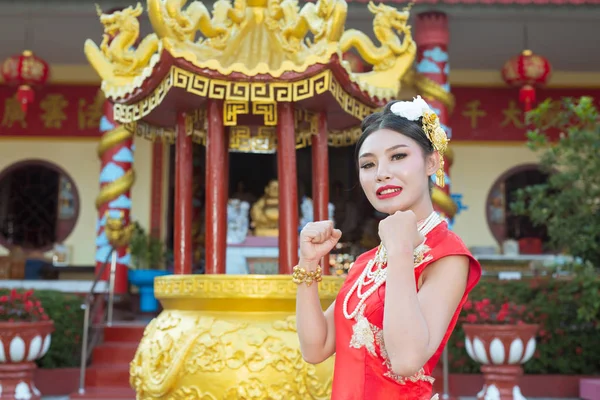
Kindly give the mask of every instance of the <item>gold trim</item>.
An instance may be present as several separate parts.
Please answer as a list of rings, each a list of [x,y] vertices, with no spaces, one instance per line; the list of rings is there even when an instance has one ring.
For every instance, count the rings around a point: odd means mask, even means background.
[[[249,104],[245,101],[230,101],[228,100],[224,102],[223,111],[223,122],[224,126],[237,126],[237,119],[238,115],[243,114],[249,114]]]
[[[104,204],[113,200],[130,190],[133,185],[135,181],[135,173],[133,169],[130,169],[120,178],[101,188],[100,193],[96,199],[96,208],[100,208]]]
[[[114,119],[122,123],[128,123],[141,120],[159,106],[171,88],[180,88],[189,93],[206,98],[226,100],[230,102],[258,102],[263,103],[296,102],[330,92],[344,111],[360,120],[376,110],[348,94],[335,78],[331,71],[327,70],[301,80],[292,82],[244,82],[216,80],[184,70],[173,65],[169,73],[152,93],[140,101],[134,104],[114,104]]]
[[[115,199],[121,195],[131,190],[136,178],[135,172],[132,165],[130,170],[129,170],[121,177],[101,187],[100,192],[95,201],[96,208],[99,209],[102,205]],[[107,131],[101,136],[97,151],[98,157],[101,159],[104,154],[111,149],[119,145],[124,141],[132,138],[133,133],[123,126],[117,126],[111,130]]]
[[[252,102],[252,113],[255,115],[263,115],[264,121],[264,125],[269,126],[277,126],[277,103],[271,102]]]
[[[109,131],[108,131],[102,135],[97,151],[98,157],[101,158],[103,154],[111,148],[128,139],[132,137],[132,132],[128,131],[125,126],[119,126]]]
[[[297,292],[297,285],[292,282],[289,275],[171,275],[156,278],[154,290],[157,299],[241,299],[271,299],[294,300]],[[319,295],[321,300],[333,300],[337,295],[345,279],[333,276],[323,276],[323,280],[319,284]]]

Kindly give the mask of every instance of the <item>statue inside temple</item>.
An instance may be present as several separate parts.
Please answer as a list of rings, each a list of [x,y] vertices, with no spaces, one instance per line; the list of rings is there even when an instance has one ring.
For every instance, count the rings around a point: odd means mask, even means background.
[[[300,210],[301,212],[299,224],[299,232],[308,222],[313,222],[314,212],[313,202],[311,198],[306,196],[302,196]],[[328,203],[328,219],[334,221],[335,207],[332,203]]]
[[[264,195],[260,198],[252,205],[251,212],[252,226],[254,229],[254,236],[278,236],[279,203],[278,192],[278,180],[271,180],[266,187]]]
[[[228,211],[227,218],[228,222],[227,237],[227,244],[239,244],[244,242],[248,233],[249,224],[248,213],[250,206],[248,202],[238,199],[230,199],[228,202]]]

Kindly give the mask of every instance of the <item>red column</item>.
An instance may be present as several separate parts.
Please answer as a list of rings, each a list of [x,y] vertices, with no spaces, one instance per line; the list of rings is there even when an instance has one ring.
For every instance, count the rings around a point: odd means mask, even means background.
[[[415,40],[418,49],[417,58],[417,71],[431,80],[441,85],[445,90],[450,91],[448,76],[449,71],[448,54],[449,33],[448,24],[448,20],[446,14],[441,12],[425,12],[417,15],[415,27]],[[440,119],[440,122],[450,137],[451,133],[448,127],[449,118],[448,111],[444,104],[437,99],[429,97],[424,98],[432,108],[434,108]],[[450,185],[446,184],[442,189],[446,194],[450,194]],[[445,174],[449,176],[449,163],[445,163]]]
[[[193,172],[193,150],[192,137],[186,134],[186,116],[184,112],[180,112],[177,117],[176,161],[175,179],[174,244],[174,274],[190,274],[192,265],[192,204],[193,188],[192,184]]]
[[[329,173],[328,150],[328,139],[327,118],[325,112],[320,112],[317,117],[318,119],[318,133],[312,137],[312,187],[313,209],[313,221],[329,220],[328,203],[329,205]],[[324,274],[330,274],[329,263],[329,256],[325,255],[321,261],[321,264]]]
[[[298,263],[298,208],[297,189],[296,144],[294,124],[294,109],[292,103],[278,103],[277,148],[278,175],[279,189],[279,274],[291,274],[293,267]]]
[[[151,200],[150,231],[153,236],[160,239],[162,234],[162,220],[163,216],[162,211],[163,189],[164,147],[162,142],[157,140],[153,145],[152,149]]]
[[[133,157],[133,134],[115,122],[113,114],[113,104],[107,101],[104,105],[104,114],[100,128],[102,135],[99,145],[98,152],[101,162],[100,185],[100,193],[96,204],[98,211],[96,262],[96,274],[107,260],[111,247],[105,234],[104,229],[107,217],[124,219],[124,225],[129,225],[131,205],[131,188],[134,182]],[[127,277],[129,262],[127,247],[117,248],[117,260],[115,280],[115,294],[127,293],[128,289],[128,277]],[[109,280],[111,258],[109,260],[100,280]]]
[[[206,248],[205,258],[206,262],[206,274],[226,274],[227,206],[228,196],[228,165],[229,161],[228,152],[229,147],[228,135],[225,131],[223,123],[223,106],[221,101],[210,99],[207,106],[207,116],[208,124],[206,146],[206,207],[205,212],[206,234],[205,238]]]

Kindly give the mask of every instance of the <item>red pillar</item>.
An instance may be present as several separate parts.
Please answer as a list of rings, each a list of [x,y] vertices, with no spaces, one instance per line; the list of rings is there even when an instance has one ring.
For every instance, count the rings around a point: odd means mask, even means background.
[[[329,173],[328,150],[328,140],[327,117],[325,112],[320,112],[317,117],[318,119],[318,133],[312,137],[312,189],[314,221],[329,220],[328,206],[329,202]],[[321,264],[324,274],[330,274],[329,263],[329,255],[325,255],[321,261]]]
[[[223,106],[221,101],[209,99],[207,107],[207,116],[208,124],[206,146],[206,208],[205,212],[206,234],[205,238],[206,248],[205,258],[206,262],[205,267],[206,274],[226,274],[227,207],[228,195],[228,167],[229,159],[228,154],[229,146],[228,135],[225,131],[223,123]]]
[[[192,137],[186,134],[186,116],[184,112],[180,112],[177,117],[176,161],[175,180],[174,252],[174,274],[190,274],[192,265],[192,204],[193,188],[192,184],[193,172],[193,150]]]
[[[278,103],[277,148],[278,173],[279,191],[279,274],[291,274],[293,267],[298,263],[298,208],[297,189],[296,144],[294,124],[294,109],[292,103]]]
[[[134,182],[133,157],[133,134],[120,125],[114,120],[112,103],[106,101],[104,105],[104,114],[101,125],[102,135],[98,149],[101,162],[100,185],[101,193],[97,202],[98,213],[96,263],[96,275],[107,260],[111,247],[105,234],[104,229],[107,216],[114,218],[124,218],[124,225],[129,225],[131,205],[131,187]],[[114,290],[116,294],[128,293],[128,247],[117,248],[117,262],[115,274],[115,285]],[[108,263],[100,279],[105,281],[109,280],[111,258],[108,258]],[[112,196],[108,198],[101,194],[112,192]],[[116,143],[112,140],[115,137],[121,138]]]
[[[417,58],[417,71],[431,80],[439,84],[448,91],[450,91],[448,76],[449,71],[448,54],[449,34],[448,23],[448,19],[445,13],[432,11],[418,14],[416,19],[415,30],[415,40],[418,49]],[[426,97],[425,99],[432,108],[434,108],[440,119],[440,122],[450,137],[451,133],[448,128],[447,130],[449,119],[448,111],[444,104],[437,99]],[[450,185],[446,184],[442,189],[446,194],[450,194]],[[449,177],[449,163],[445,163],[445,173]]]

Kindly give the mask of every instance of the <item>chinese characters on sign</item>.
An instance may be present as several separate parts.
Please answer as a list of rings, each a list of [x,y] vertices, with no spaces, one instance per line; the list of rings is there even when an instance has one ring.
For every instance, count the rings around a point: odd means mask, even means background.
[[[519,103],[519,96],[518,89],[510,88],[476,88],[454,87],[452,91],[456,100],[456,108],[450,119],[450,125],[453,131],[452,142],[469,141],[503,141],[507,142],[526,141],[527,127],[525,123],[525,113],[523,109],[523,105]],[[600,100],[600,90],[568,89],[539,89],[537,98],[541,102],[548,98],[552,99],[557,107],[561,98],[568,97],[590,96]],[[552,115],[549,115],[546,127],[554,126]]]
[[[15,94],[15,88],[6,86],[0,87],[0,136],[31,137],[100,137],[99,126],[103,111],[104,97],[97,86],[70,86],[56,85],[42,88],[36,90],[36,100],[30,107],[27,113],[23,112]],[[35,73],[34,65],[30,73]]]

